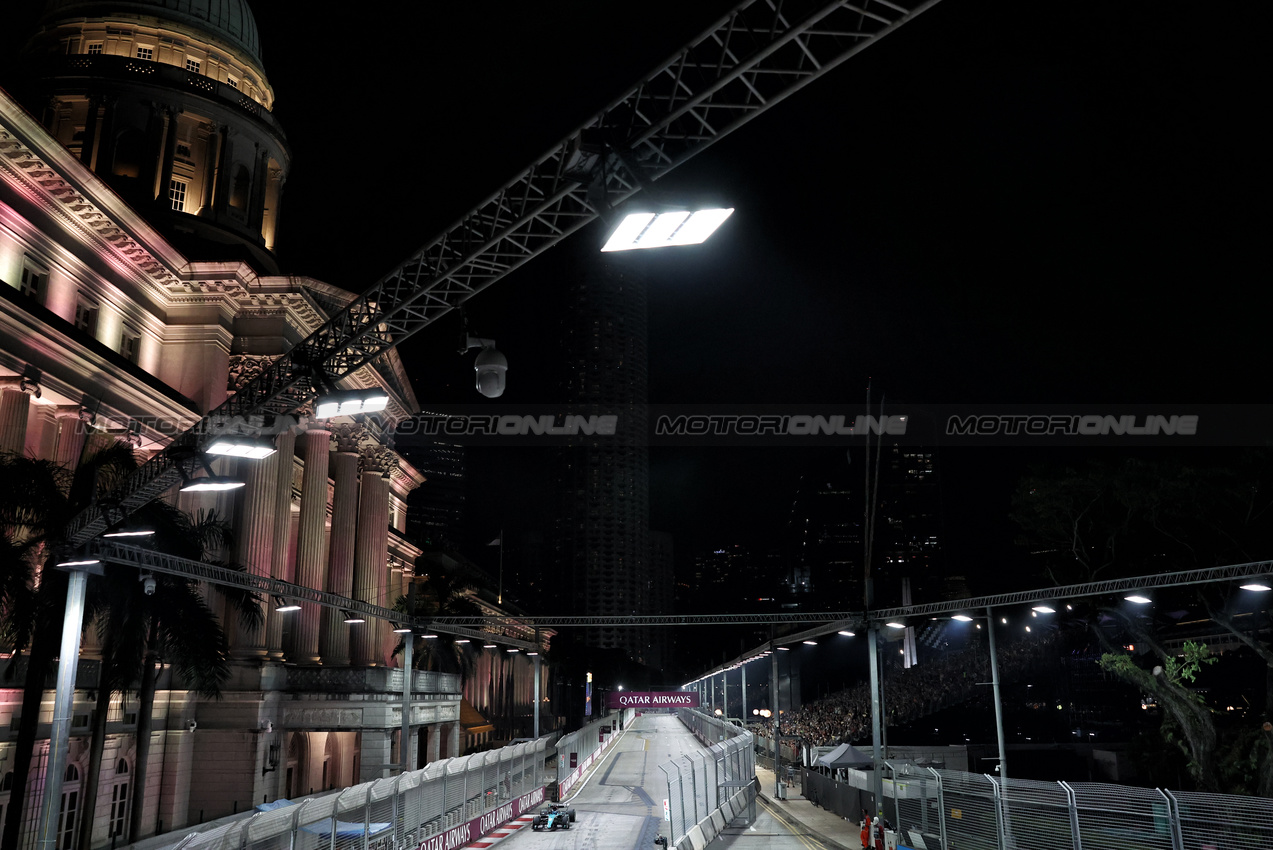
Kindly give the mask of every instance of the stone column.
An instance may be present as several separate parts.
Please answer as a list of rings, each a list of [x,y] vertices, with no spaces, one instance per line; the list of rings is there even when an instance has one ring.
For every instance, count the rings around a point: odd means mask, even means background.
[[[351,597],[353,589],[354,559],[359,497],[359,444],[366,434],[364,428],[352,425],[335,425],[333,429],[335,448],[330,457],[331,476],[334,483],[327,591],[342,596]],[[351,628],[366,628],[368,624],[352,627],[345,624],[339,611],[325,607],[322,612],[322,629],[320,641],[320,653],[324,666],[349,666],[349,633]]]
[[[8,380],[0,390],[0,452],[22,454],[25,450],[30,396],[39,394],[38,385],[26,378]]]
[[[239,492],[237,519],[237,561],[246,567],[250,574],[263,577],[271,577],[273,562],[274,530],[278,518],[275,495],[277,488],[279,456],[278,451],[264,459],[241,459],[238,463],[238,475],[246,484]],[[228,619],[232,634],[230,652],[239,659],[264,659],[267,654],[267,638],[265,625],[244,628],[236,615]],[[267,596],[261,604],[263,616],[274,609],[273,600]]]
[[[87,423],[91,416],[84,407],[76,405],[57,407],[56,414],[59,425],[53,459],[57,464],[73,471],[78,465],[87,432]]]
[[[170,107],[165,109],[166,124],[167,128],[158,188],[158,199],[162,208],[171,209],[171,203],[169,199],[170,185],[173,175],[179,133],[179,110]],[[193,207],[194,199],[188,195],[187,203]]]
[[[374,604],[383,604],[385,574],[387,562],[389,486],[383,472],[389,468],[392,453],[380,446],[367,446],[363,452],[363,470],[359,504],[354,562],[353,598]],[[359,627],[355,627],[351,637],[351,654],[353,665],[366,666],[384,663],[381,633],[391,631],[387,623],[381,630],[373,620]]]
[[[448,737],[447,756],[451,758],[460,756],[460,724],[457,720],[448,724]]]
[[[290,582],[294,581],[295,567],[290,555],[290,539],[293,487],[295,433],[290,430],[277,436],[276,445],[278,450],[274,456],[278,460],[274,470],[273,510],[274,522],[271,549],[270,573],[273,578]],[[283,655],[283,618],[294,617],[299,612],[277,613],[272,603],[267,609],[266,640],[267,651],[271,658],[280,659]]]
[[[54,460],[58,426],[55,407],[51,405],[33,405],[28,422],[29,431],[26,449],[31,456],[44,460]],[[34,429],[30,428],[34,424]]]
[[[300,524],[297,548],[295,582],[302,586],[321,590],[327,586],[326,559],[327,552],[325,530],[329,457],[331,432],[321,428],[312,428],[306,431],[302,439],[305,454],[300,506]],[[297,664],[310,665],[319,664],[319,638],[320,610],[318,605],[307,604],[294,615],[292,637],[288,653],[289,660]]]
[[[426,727],[428,736],[427,745],[427,761],[430,763],[436,762],[441,758],[440,753],[440,744],[443,727],[442,724],[431,724]]]
[[[91,170],[94,168],[93,156],[97,148],[97,136],[99,128],[99,113],[101,109],[101,95],[94,95],[89,98],[85,129],[80,154],[80,161]]]
[[[393,730],[377,729],[365,729],[361,731],[360,752],[361,759],[360,776],[355,778],[356,782],[366,782],[383,777],[393,761],[392,752],[392,738]]]

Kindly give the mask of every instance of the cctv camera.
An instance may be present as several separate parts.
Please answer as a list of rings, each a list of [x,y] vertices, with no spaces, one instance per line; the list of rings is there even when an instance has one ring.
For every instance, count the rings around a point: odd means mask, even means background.
[[[192,719],[187,721],[186,722],[186,727],[188,732],[194,732],[197,728],[197,721]]]
[[[260,724],[260,730],[268,734],[273,732],[273,725],[272,721],[268,720],[263,720]]]
[[[506,357],[494,347],[493,342],[482,349],[475,359],[476,387],[477,391],[487,398],[494,398],[501,396],[505,388],[506,373],[508,366]]]
[[[147,574],[143,574],[140,578],[143,584],[143,591],[148,596],[153,596],[156,591],[157,582],[153,575]]]

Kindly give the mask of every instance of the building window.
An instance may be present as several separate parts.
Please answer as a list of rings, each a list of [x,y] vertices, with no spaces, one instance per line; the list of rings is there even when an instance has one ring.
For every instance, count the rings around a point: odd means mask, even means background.
[[[176,179],[171,179],[169,189],[169,195],[172,209],[179,211],[184,211],[187,189],[187,182]]]
[[[149,61],[153,60],[154,52],[153,47],[138,46],[136,49],[136,58]]]
[[[91,43],[87,45],[87,55],[100,55],[103,51],[103,43]]]
[[[58,820],[56,838],[56,850],[69,850],[73,847],[78,807],[78,788],[68,788],[64,786]],[[64,783],[79,783],[79,774],[77,768],[73,765],[68,765],[64,778]]]
[[[238,82],[235,78],[231,77],[227,77],[227,84],[233,88],[238,89]]]
[[[187,57],[185,64],[186,70],[195,73],[199,73],[200,71],[201,64],[199,60]]]
[[[47,282],[48,273],[25,265],[22,269],[19,290],[28,297],[37,300],[42,300],[44,289]]]
[[[125,328],[122,333],[119,348],[119,354],[128,361],[135,364],[138,362],[138,353],[140,338],[139,334],[129,328]]]
[[[81,298],[77,303],[74,324],[77,329],[91,335],[95,333],[97,324],[98,314],[97,306]]]
[[[110,812],[108,838],[125,835],[126,818],[128,810],[128,796],[129,784],[127,780],[128,772],[128,763],[123,759],[119,759],[116,768],[116,777],[124,777],[123,781],[118,782],[113,786]]]

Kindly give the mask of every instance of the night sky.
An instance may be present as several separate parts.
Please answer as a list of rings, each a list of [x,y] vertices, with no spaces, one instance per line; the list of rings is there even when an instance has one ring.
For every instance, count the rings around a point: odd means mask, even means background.
[[[860,403],[869,377],[878,396],[909,403],[1250,403],[1266,401],[1268,105],[1270,6],[1245,0],[1204,4],[1121,0],[1099,3],[946,1],[708,150],[660,183],[660,188],[722,192],[738,212],[709,243],[650,257],[650,401],[654,404]],[[267,71],[295,157],[283,203],[279,255],[284,269],[357,291],[373,283],[733,5],[719,2],[413,2],[345,4],[341,16],[315,17],[335,5],[255,1]],[[740,540],[762,547],[785,517],[799,474],[843,465],[844,450],[655,449],[651,454],[651,529],[674,532],[679,553]],[[473,299],[467,307],[473,331],[496,340],[511,362],[505,403],[557,403],[554,287],[570,258],[594,252],[602,237],[595,224]],[[1046,452],[944,448],[940,457],[948,557],[962,571],[1010,567],[1015,556],[1005,514],[1015,478]],[[475,540],[525,516],[544,489],[550,451],[520,449],[471,453]],[[421,403],[482,402],[472,391],[472,358],[455,354],[458,322],[445,320],[401,349]]]
[[[1268,9],[1261,4],[1125,2],[1091,5],[948,0],[694,159],[659,187],[724,191],[738,212],[709,243],[650,257],[650,403],[859,403],[870,377],[877,396],[913,403],[1244,403],[1264,401],[1267,209],[1266,101]],[[729,3],[372,3],[360,20],[297,20],[291,4],[256,4],[269,76],[296,156],[285,200],[280,254],[285,268],[355,290],[371,284],[716,17]],[[762,547],[785,518],[798,475],[844,464],[844,450],[655,449],[651,455],[651,529],[674,531],[680,561],[694,549],[741,540]],[[474,331],[497,340],[511,362],[507,403],[557,402],[554,283],[568,258],[596,250],[602,235],[596,224],[475,298],[467,308]],[[1012,527],[1004,517],[1016,476],[1049,453],[946,448],[940,459],[949,558],[965,572],[1012,566]],[[526,515],[545,485],[549,451],[512,449],[473,453],[474,539]],[[402,349],[421,403],[482,401],[471,390],[471,358],[455,355],[458,323],[444,320]]]

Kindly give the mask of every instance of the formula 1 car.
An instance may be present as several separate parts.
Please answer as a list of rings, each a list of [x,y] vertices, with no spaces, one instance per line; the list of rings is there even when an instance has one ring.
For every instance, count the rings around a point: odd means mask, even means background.
[[[554,803],[542,809],[534,815],[531,826],[536,831],[546,829],[550,830],[563,829],[569,830],[576,817],[574,808],[568,808],[561,804]]]

